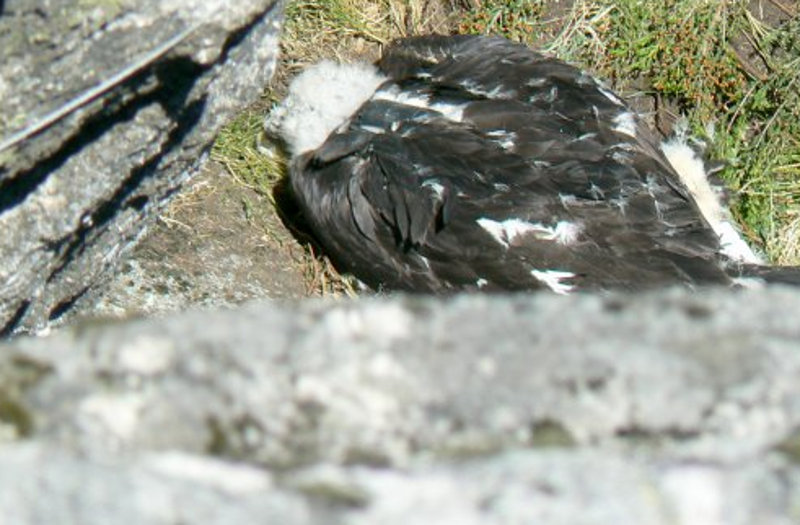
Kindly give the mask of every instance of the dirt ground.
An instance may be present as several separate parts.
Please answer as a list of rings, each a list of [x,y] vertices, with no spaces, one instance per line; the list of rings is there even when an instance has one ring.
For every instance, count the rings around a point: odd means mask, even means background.
[[[152,315],[194,307],[227,307],[255,298],[291,299],[309,296],[313,293],[308,283],[302,258],[303,249],[283,225],[274,208],[267,198],[238,182],[218,163],[210,161],[183,189],[120,267],[118,271],[88,315],[104,317],[125,317],[133,315]]]

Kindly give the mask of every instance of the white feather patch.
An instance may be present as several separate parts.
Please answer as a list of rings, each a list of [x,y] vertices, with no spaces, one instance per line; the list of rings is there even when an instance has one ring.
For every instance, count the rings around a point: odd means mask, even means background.
[[[562,282],[575,277],[575,274],[571,272],[558,270],[531,270],[531,275],[544,284],[554,292],[561,295],[566,295],[575,289],[575,285],[573,284]]]
[[[763,260],[747,244],[734,226],[729,210],[721,203],[720,199],[709,182],[703,161],[686,142],[685,135],[680,134],[674,138],[662,143],[661,149],[694,199],[706,220],[719,238],[723,254],[732,260],[744,263],[762,264]]]
[[[506,130],[499,129],[486,132],[486,136],[490,138],[502,148],[508,150],[515,147],[517,139],[517,135],[515,132]]]
[[[499,84],[491,89],[487,89],[483,86],[471,80],[464,80],[459,83],[461,87],[473,95],[490,99],[509,99],[514,97],[516,93],[513,89],[506,89]]]
[[[599,81],[596,85],[598,90],[608,99],[615,104],[620,106],[624,105],[624,101],[618,96],[610,90],[599,84]]]
[[[614,119],[614,131],[636,138],[636,122],[634,114],[628,111],[626,111],[617,115]]]
[[[524,235],[534,235],[537,239],[554,241],[563,245],[570,245],[576,242],[582,230],[580,225],[566,221],[560,221],[554,226],[548,226],[541,224],[524,221],[520,219],[507,219],[502,222],[487,218],[480,218],[476,222],[499,243],[507,248],[512,244],[517,237]]]
[[[464,105],[462,104],[450,104],[433,100],[429,97],[411,93],[401,90],[399,86],[394,85],[386,89],[381,90],[375,93],[373,99],[393,102],[414,107],[436,111],[440,113],[445,117],[450,120],[458,122],[462,122]]]
[[[298,74],[291,83],[287,97],[270,113],[265,122],[265,129],[270,135],[283,137],[292,155],[297,155],[318,148],[334,130],[349,120],[352,115],[375,91],[387,78],[379,72],[375,66],[367,64],[341,64],[325,60]]]
[[[439,200],[443,199],[445,192],[445,187],[441,183],[434,179],[430,179],[422,182],[422,187],[430,188]]]

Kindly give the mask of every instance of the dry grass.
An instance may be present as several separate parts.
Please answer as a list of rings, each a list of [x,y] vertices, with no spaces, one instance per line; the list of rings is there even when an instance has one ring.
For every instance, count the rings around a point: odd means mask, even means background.
[[[306,66],[323,58],[331,58],[343,61],[361,60],[372,61],[379,57],[381,48],[396,38],[417,34],[451,32],[458,17],[458,11],[441,0],[297,0],[287,5],[287,22],[282,47],[284,73],[291,75]],[[277,81],[281,82],[285,79],[279,73]]]

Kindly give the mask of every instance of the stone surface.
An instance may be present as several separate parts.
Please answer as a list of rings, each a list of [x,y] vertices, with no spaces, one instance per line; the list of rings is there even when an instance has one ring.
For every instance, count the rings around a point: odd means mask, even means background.
[[[447,300],[403,296],[355,301],[250,304],[237,310],[193,312],[162,319],[75,326],[46,338],[21,338],[0,347],[0,514],[6,523],[241,523],[395,523],[760,524],[788,524],[800,521],[800,326],[792,312],[800,311],[800,293],[773,287],[760,291],[669,291],[636,296],[462,296]]]
[[[193,307],[230,307],[255,298],[301,298],[309,295],[310,286],[304,278],[302,262],[303,249],[283,225],[267,197],[233,180],[218,163],[210,160],[177,195],[124,261],[120,263],[115,274],[78,304],[70,317],[106,317],[119,318],[160,315]]]
[[[282,9],[272,0],[249,0],[238,2],[183,0],[112,1],[14,0],[0,4],[0,46],[5,52],[0,68],[0,245],[0,333],[40,329],[69,310],[127,252],[178,186],[196,170],[221,124],[259,95],[273,71]]]

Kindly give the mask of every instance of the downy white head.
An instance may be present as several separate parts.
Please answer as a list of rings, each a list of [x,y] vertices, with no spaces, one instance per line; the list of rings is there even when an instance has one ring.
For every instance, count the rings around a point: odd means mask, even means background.
[[[291,155],[296,156],[319,147],[333,131],[345,124],[357,109],[375,93],[376,89],[388,79],[378,71],[376,67],[370,64],[347,64],[325,60],[308,68],[294,78],[290,85],[287,97],[269,113],[264,124],[267,135],[283,139]]]

